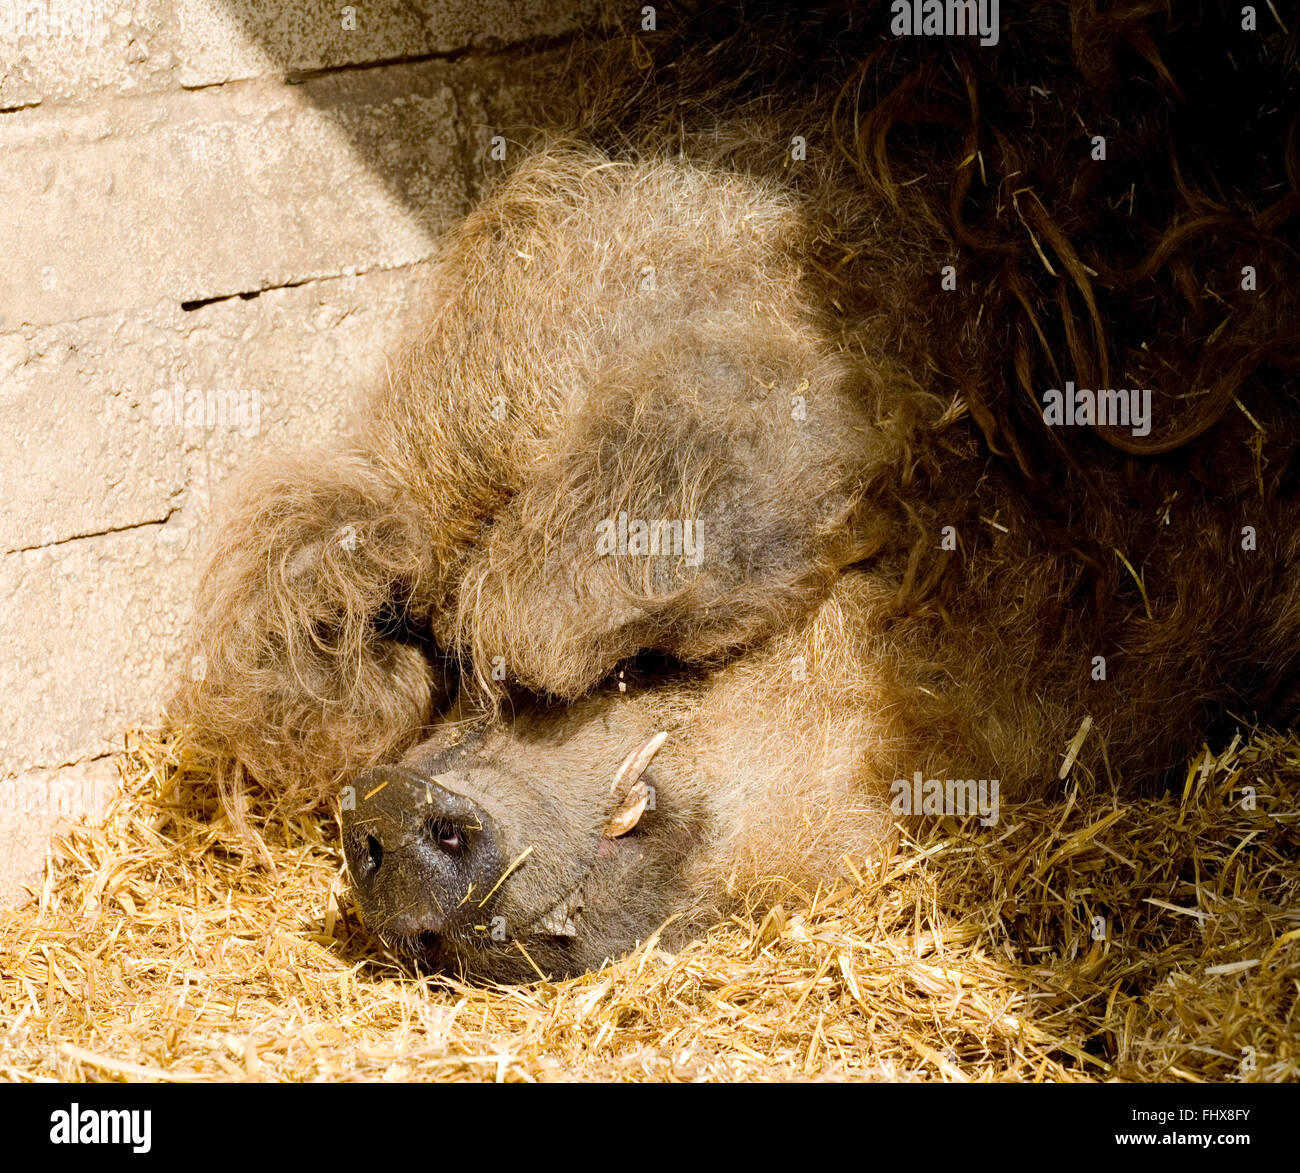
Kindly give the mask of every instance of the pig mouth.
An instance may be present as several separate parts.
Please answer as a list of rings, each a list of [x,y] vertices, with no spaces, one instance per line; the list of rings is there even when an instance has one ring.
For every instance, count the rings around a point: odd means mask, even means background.
[[[496,942],[441,928],[419,930],[405,934],[380,931],[378,935],[395,951],[413,959],[423,968],[433,971],[445,971],[459,964],[468,972],[473,972],[500,947]],[[620,836],[615,839],[601,838],[592,861],[569,892],[511,939],[520,943],[547,938],[561,945],[575,941],[581,935],[588,888],[600,864],[622,854],[638,836]]]
[[[554,951],[560,949],[562,956],[578,945],[584,929],[583,913],[589,889],[601,863],[618,857],[642,836],[628,836],[628,841],[601,839],[593,859],[575,886],[548,910],[502,943],[485,934],[460,931],[443,926],[422,928],[417,925],[405,933],[380,928],[376,934],[391,950],[415,963],[417,969],[429,973],[460,973],[464,979],[489,976],[502,980],[526,981],[539,974],[554,975],[557,958]],[[529,944],[540,945],[545,941],[551,946],[539,954]],[[568,962],[559,959],[560,972],[569,973]]]
[[[578,936],[586,898],[586,889],[600,859],[621,849],[621,841],[602,840],[597,849],[596,857],[576,886],[564,897],[528,926],[523,935],[529,937],[573,938]]]

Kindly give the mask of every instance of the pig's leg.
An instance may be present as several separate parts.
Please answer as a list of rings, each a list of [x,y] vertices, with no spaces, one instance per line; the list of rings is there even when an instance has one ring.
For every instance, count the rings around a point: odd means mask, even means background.
[[[427,637],[434,574],[420,516],[404,494],[359,453],[320,453],[271,464],[246,481],[216,545],[199,593],[189,677],[173,707],[173,715],[190,726],[201,747],[220,761],[236,761],[265,784],[312,799],[328,795],[341,778],[394,754],[419,738],[444,690],[437,654]]]

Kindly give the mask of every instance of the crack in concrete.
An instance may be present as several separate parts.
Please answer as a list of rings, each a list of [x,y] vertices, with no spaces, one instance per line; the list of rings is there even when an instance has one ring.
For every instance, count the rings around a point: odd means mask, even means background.
[[[37,763],[30,765],[19,771],[0,776],[0,783],[14,781],[31,772],[38,771],[55,771],[98,762],[116,758],[123,751],[115,749],[90,754],[54,764]]]
[[[347,63],[304,70],[288,70],[279,74],[269,73],[251,77],[232,78],[192,83],[178,83],[181,92],[194,93],[256,84],[299,85],[338,73],[396,66],[454,61],[473,50],[465,46],[446,51],[393,57],[364,62]]]
[[[402,272],[424,266],[435,254],[432,248],[429,253],[412,261],[389,265],[375,265],[349,272],[330,273],[294,279],[282,283],[265,286],[255,291],[243,291],[189,300],[179,303],[184,312],[192,312],[209,304],[235,299],[254,300],[262,293],[303,287],[321,283],[355,280],[377,274]],[[149,317],[151,321],[162,322],[155,312],[160,303],[167,303],[171,299],[163,298],[128,306],[112,311],[87,314],[77,317],[37,322],[25,322],[14,328],[0,324],[0,337],[20,337],[26,339],[40,331],[52,330],[72,325],[94,324],[135,317]]]
[[[540,55],[567,46],[585,34],[581,29],[529,38],[504,44],[484,46],[471,43],[447,50],[361,62],[348,63],[303,70],[289,70],[283,74],[284,84],[299,85],[337,74],[397,66],[416,65],[433,62],[457,64],[466,58],[491,62],[518,56]],[[224,83],[210,83],[203,87],[184,87],[188,89],[206,88]]]
[[[312,276],[288,280],[280,283],[261,286],[256,289],[217,294],[180,302],[181,309],[188,313],[212,304],[237,299],[254,300],[264,293],[287,289],[293,289],[319,283],[354,279],[376,272],[400,271],[425,263],[421,260],[392,266],[377,266],[353,272]]]
[[[49,542],[4,550],[5,556],[52,548],[83,540],[155,526],[165,525],[179,510],[180,506],[174,506],[161,518],[148,520],[84,533],[75,534]]]
[[[49,95],[17,100],[0,108],[0,118],[39,110],[43,113],[95,104],[105,108],[122,103],[135,103],[163,99],[175,94],[196,94],[247,87],[279,87],[306,84],[341,73],[434,63],[457,65],[466,59],[494,63],[560,49],[585,36],[600,35],[599,23],[497,45],[468,44],[445,50],[301,70],[279,68],[283,71],[187,84],[175,79],[174,84],[142,88],[135,92],[116,90],[105,92],[92,90],[72,95]]]
[[[464,56],[475,51],[469,47],[459,47],[448,51],[401,56],[366,62],[358,62],[300,70],[288,70],[281,76],[285,85],[300,85],[342,73],[357,72],[387,67],[417,65],[433,62],[456,63]]]

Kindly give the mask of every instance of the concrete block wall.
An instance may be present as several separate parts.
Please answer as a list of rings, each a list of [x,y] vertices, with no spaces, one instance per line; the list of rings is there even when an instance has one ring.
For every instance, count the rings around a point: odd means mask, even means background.
[[[351,403],[375,381],[418,310],[418,263],[430,255],[438,233],[471,204],[487,173],[486,142],[539,118],[537,72],[576,33],[599,22],[599,0],[375,0],[345,5],[329,0],[0,0],[0,551],[0,902],[14,902],[39,874],[57,820],[101,807],[117,781],[112,756],[127,728],[155,723],[179,660],[197,570],[210,529],[210,508],[241,467],[274,448],[302,444],[339,426]]]

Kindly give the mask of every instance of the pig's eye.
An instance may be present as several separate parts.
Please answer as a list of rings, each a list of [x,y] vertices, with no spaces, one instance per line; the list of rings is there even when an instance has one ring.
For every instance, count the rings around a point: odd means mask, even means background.
[[[447,819],[437,819],[430,825],[430,832],[431,836],[441,849],[450,855],[458,855],[464,850],[464,839],[460,829]]]
[[[667,653],[647,649],[643,649],[631,657],[619,662],[604,679],[608,684],[617,686],[621,693],[665,683],[691,674],[692,670],[686,664]]]

